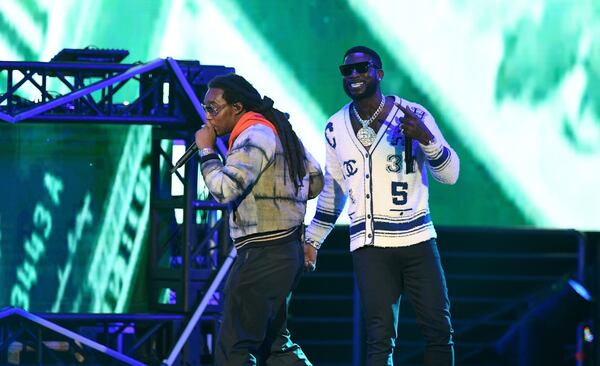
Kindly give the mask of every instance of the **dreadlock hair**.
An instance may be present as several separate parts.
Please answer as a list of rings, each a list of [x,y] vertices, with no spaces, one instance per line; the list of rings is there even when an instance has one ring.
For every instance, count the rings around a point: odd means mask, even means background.
[[[258,91],[243,77],[233,73],[214,77],[208,84],[209,88],[218,88],[223,90],[223,97],[229,105],[238,102],[242,104],[245,110],[260,113],[275,126],[280,140],[282,144],[285,160],[297,194],[298,188],[302,185],[302,181],[306,174],[306,170],[304,162],[305,158],[305,153],[304,148],[293,129],[286,114],[277,109],[273,108],[273,100],[266,96],[262,98]]]
[[[345,52],[343,59],[345,59],[349,54],[356,53],[362,53],[370,55],[373,59],[373,60],[377,67],[381,69],[382,67],[382,62],[380,57],[378,53],[372,49],[368,47],[358,45],[360,46],[356,46],[352,47]]]

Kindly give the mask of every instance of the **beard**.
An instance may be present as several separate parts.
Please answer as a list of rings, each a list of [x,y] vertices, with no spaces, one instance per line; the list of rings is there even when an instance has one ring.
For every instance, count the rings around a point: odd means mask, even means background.
[[[365,90],[362,93],[358,94],[353,93],[350,87],[350,83],[343,79],[343,86],[344,90],[348,97],[354,101],[358,101],[372,97],[376,92],[379,84],[375,80],[371,79],[366,82]]]

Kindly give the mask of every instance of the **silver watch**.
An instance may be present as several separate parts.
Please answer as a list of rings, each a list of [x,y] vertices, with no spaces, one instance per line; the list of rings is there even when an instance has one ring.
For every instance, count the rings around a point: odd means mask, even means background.
[[[321,245],[322,244],[314,240],[310,239],[306,239],[305,238],[304,243],[313,247],[318,250],[320,249]]]
[[[215,152],[213,148],[203,148],[199,151],[199,155],[202,157],[203,157],[210,154],[214,154]]]

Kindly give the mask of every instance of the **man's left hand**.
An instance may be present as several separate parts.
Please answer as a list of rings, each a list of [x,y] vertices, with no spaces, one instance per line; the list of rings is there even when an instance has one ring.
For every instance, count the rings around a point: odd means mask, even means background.
[[[433,135],[427,127],[421,118],[420,118],[407,106],[403,106],[397,102],[396,105],[404,114],[404,116],[399,118],[400,122],[401,122],[400,127],[404,135],[407,137],[418,140],[421,144],[426,145],[433,137]]]
[[[313,272],[316,268],[317,254],[317,249],[311,245],[309,244],[304,243],[303,245],[304,253],[304,262],[305,270],[309,272]]]

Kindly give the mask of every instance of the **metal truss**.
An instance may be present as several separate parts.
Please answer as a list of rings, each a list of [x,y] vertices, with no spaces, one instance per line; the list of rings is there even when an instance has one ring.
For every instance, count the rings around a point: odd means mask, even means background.
[[[180,353],[183,343],[188,341],[196,345],[194,354],[185,360],[186,364],[204,365],[213,364],[210,349],[214,348],[214,336],[217,320],[216,316],[205,316],[193,322],[189,321],[187,327],[200,325],[202,331],[192,335],[182,329],[187,320],[185,316],[180,314],[59,314],[55,313],[33,314],[17,308],[6,308],[0,311],[0,364],[42,364],[65,365],[77,364],[90,365],[159,365],[168,362],[160,360],[171,354],[168,365],[172,365]],[[181,333],[186,334],[179,341],[180,346],[173,347],[176,337]]]
[[[188,145],[193,143],[193,133],[206,118],[197,96],[205,93],[208,83],[214,76],[235,71],[223,66],[202,65],[197,61],[178,61],[168,58],[135,65],[95,63],[39,62],[0,62],[0,121],[11,123],[92,123],[138,125],[152,125],[150,216],[151,226],[148,273],[149,305],[151,310],[190,314],[191,318],[169,355],[163,362],[170,365],[177,359],[189,360],[193,357],[187,349],[182,349],[205,312],[218,318],[221,307],[218,289],[235,256],[228,235],[226,206],[218,204],[207,196],[198,198],[198,163],[195,157],[184,167],[184,174],[176,173],[184,188],[184,195],[175,197],[171,195],[172,146],[174,140],[183,140]],[[175,223],[174,209],[183,209],[183,224]],[[223,156],[227,153],[224,143],[217,140],[217,150]],[[2,88],[2,80],[6,80],[6,89]],[[216,333],[215,327],[210,332]]]
[[[172,145],[163,142],[181,139],[188,145],[194,144],[192,135],[170,130],[154,129],[152,137],[152,166],[150,216],[152,230],[150,247],[149,278],[152,285],[149,304],[152,309],[164,311],[189,312],[206,293],[204,284],[215,276],[216,270],[223,264],[231,249],[231,244],[228,237],[227,205],[220,204],[209,198],[207,192],[202,190],[203,184],[198,182],[199,169],[197,159],[193,158],[182,168],[183,174],[175,171],[175,177],[183,186],[183,195],[175,197],[171,196],[172,184],[170,169],[172,165]],[[220,311],[218,294],[213,299],[209,310]],[[175,209],[182,212],[182,223],[177,223],[174,214]],[[219,141],[217,149],[225,153],[226,147]]]
[[[154,60],[140,65],[122,64],[38,62],[0,62],[0,76],[6,80],[6,89],[0,96],[0,120],[12,123],[17,123],[22,121],[47,123],[52,122],[85,122],[156,125],[183,128],[192,121],[204,120],[204,113],[195,93],[203,93],[209,80],[217,75],[234,71],[224,66],[201,65],[198,61],[178,61],[168,58]],[[67,90],[63,94],[56,90]]]
[[[150,307],[154,310],[189,313],[195,309],[168,357],[163,360],[162,366],[172,366],[178,358],[190,359],[189,349],[184,347],[189,341],[193,331],[203,314],[221,314],[222,307],[220,287],[237,253],[229,241],[227,205],[220,204],[198,192],[198,161],[195,157],[179,170],[184,170],[183,176],[178,169],[174,175],[183,185],[183,195],[178,197],[170,197],[171,187],[172,145],[163,146],[164,140],[183,139],[187,147],[194,143],[192,135],[179,136],[177,131],[153,129],[152,148],[151,226],[153,231],[151,235],[149,277],[152,287],[150,293]],[[175,209],[183,210],[183,224],[176,224],[173,213]],[[223,157],[227,147],[218,139],[217,149]]]
[[[103,363],[101,364],[131,365],[142,366],[144,364],[122,353],[116,351],[99,343],[38,316],[17,308],[9,308],[0,312],[0,353],[2,362],[11,363],[11,357],[18,357],[15,364],[22,364],[20,357],[26,358],[25,354],[30,353],[32,360],[23,360],[28,363],[68,365],[73,363],[92,364]]]

